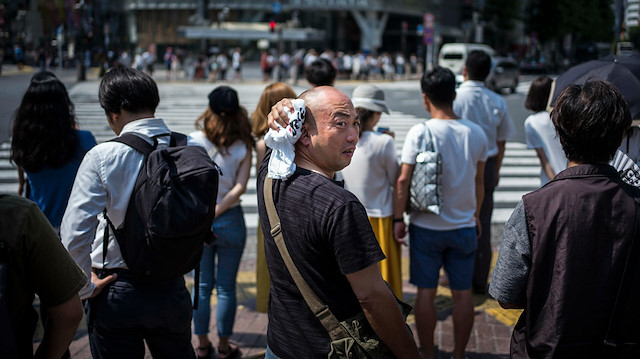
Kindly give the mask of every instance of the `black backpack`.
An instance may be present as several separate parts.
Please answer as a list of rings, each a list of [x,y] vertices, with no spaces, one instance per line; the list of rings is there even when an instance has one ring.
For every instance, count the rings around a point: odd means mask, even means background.
[[[214,218],[220,170],[202,146],[187,146],[187,136],[172,132],[169,147],[157,149],[157,139],[152,145],[135,134],[125,134],[110,141],[123,143],[144,154],[145,159],[136,181],[128,206],[123,224],[117,230],[108,217],[105,209],[104,216],[108,223],[103,244],[103,262],[106,258],[109,227],[113,230],[133,281],[152,282],[178,278],[197,267],[200,261],[205,243],[211,243],[213,236],[211,226]]]

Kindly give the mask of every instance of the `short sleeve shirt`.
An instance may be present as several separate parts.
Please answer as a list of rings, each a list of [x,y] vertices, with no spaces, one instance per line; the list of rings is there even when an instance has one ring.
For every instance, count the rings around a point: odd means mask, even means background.
[[[70,256],[61,243],[59,238],[44,215],[33,202],[18,196],[2,195],[0,199],[0,226],[1,240],[7,243],[11,251],[8,272],[7,287],[9,315],[18,345],[18,352],[28,352],[30,357],[33,351],[32,342],[37,315],[31,305],[37,293],[43,305],[50,306],[57,306],[71,299],[87,283],[87,278],[83,271]]]
[[[273,196],[280,221],[284,240],[293,261],[305,280],[316,294],[331,310],[338,320],[344,320],[360,312],[361,307],[345,275],[358,272],[386,258],[380,248],[367,217],[366,211],[354,195],[343,188],[341,184],[316,173],[298,167],[295,173],[286,180],[273,180]],[[269,325],[267,333],[268,345],[275,354],[284,358],[326,358],[329,351],[330,339],[325,329],[308,307],[290,275],[270,234],[270,227],[263,196],[263,188],[269,156],[268,152],[259,171],[258,182],[258,199],[260,219],[265,238],[265,250],[271,282],[269,298]]]
[[[506,103],[502,97],[484,86],[484,83],[477,81],[465,81],[459,87],[456,92],[457,94],[453,104],[454,113],[459,117],[467,119],[479,125],[484,131],[489,143],[488,157],[495,157],[498,153],[497,141],[505,141],[515,132],[515,128],[507,110]]]
[[[525,121],[525,135],[528,148],[535,149],[539,148],[543,150],[552,168],[556,174],[568,167],[568,160],[562,148],[550,117],[549,112],[545,111],[541,111],[527,117]],[[550,180],[541,168],[541,185],[546,184]]]
[[[441,213],[437,215],[429,213],[410,211],[410,219],[411,223],[420,227],[440,231],[475,227],[474,213],[476,209],[475,182],[478,162],[486,162],[489,144],[485,135],[479,126],[465,119],[452,120],[432,119],[427,121],[434,146],[434,150],[440,153],[442,157],[441,191],[442,199]],[[401,162],[411,165],[415,165],[417,154],[421,151],[422,141],[425,137],[425,123],[413,126],[407,134],[402,151]]]

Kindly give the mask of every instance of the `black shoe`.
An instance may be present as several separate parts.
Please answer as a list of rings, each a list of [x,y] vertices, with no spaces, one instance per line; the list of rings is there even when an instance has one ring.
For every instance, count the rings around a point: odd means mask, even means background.
[[[197,351],[203,352],[207,351],[205,355],[198,355],[197,354],[197,359],[213,359],[213,348],[211,343],[209,343],[208,346],[204,347],[202,347],[198,346],[197,348],[196,355],[197,353]]]

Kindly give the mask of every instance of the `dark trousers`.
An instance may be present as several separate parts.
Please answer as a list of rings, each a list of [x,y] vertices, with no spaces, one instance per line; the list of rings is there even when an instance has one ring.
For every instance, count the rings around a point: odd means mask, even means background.
[[[486,161],[484,173],[484,197],[479,214],[479,218],[481,225],[481,234],[478,240],[474,273],[472,284],[474,291],[483,293],[486,292],[487,284],[491,261],[492,254],[491,245],[491,218],[494,205],[493,198],[493,194],[497,178],[497,157],[495,156],[490,158]]]
[[[88,326],[92,328],[89,333],[91,353],[94,359],[111,358],[115,359],[132,358],[143,358],[145,354],[145,341],[153,358],[196,358],[191,342],[191,324],[192,312],[191,299],[182,277],[173,280],[156,283],[139,283],[131,281],[127,273],[119,273],[117,280],[111,283],[96,297],[86,302],[87,317],[90,322]]]

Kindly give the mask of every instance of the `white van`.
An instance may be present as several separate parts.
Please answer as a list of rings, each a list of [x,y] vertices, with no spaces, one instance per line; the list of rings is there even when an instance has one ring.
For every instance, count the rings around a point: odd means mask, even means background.
[[[485,51],[492,59],[496,53],[494,49],[487,45],[474,43],[445,43],[440,50],[438,57],[438,66],[450,69],[456,76],[456,82],[460,83],[464,81],[462,74],[462,71],[467,59],[468,54],[472,51],[476,50]]]

